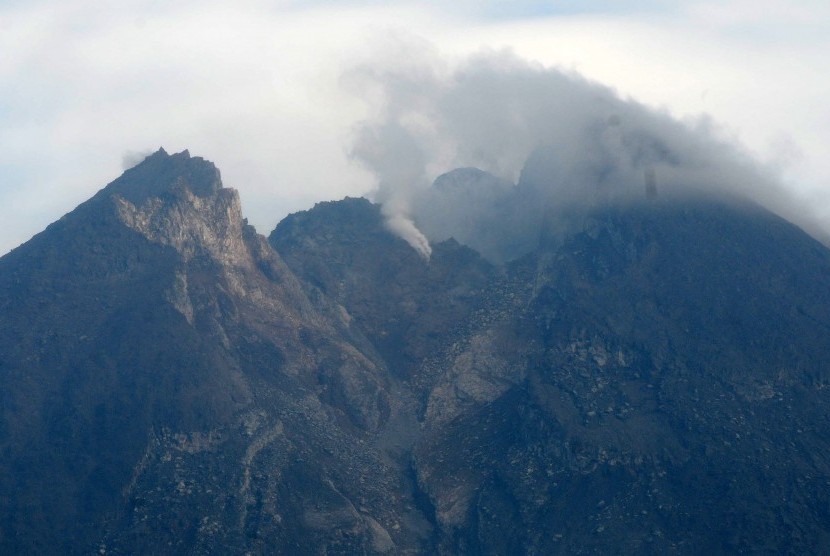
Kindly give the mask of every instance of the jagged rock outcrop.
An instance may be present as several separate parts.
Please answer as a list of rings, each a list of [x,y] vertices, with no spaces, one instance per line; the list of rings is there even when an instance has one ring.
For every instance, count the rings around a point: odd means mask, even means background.
[[[279,224],[269,238],[270,243],[300,278],[339,304],[353,319],[352,323],[364,333],[388,364],[390,373],[399,377],[409,377],[422,361],[447,341],[481,303],[481,295],[497,273],[494,267],[472,250],[451,239],[435,245],[429,262],[424,261],[405,241],[394,235],[384,226],[379,207],[364,199],[346,199],[339,202],[320,203],[311,210],[290,215]]]
[[[0,553],[136,553],[447,554],[823,552],[830,536],[830,447],[824,434],[830,421],[830,251],[790,224],[745,201],[670,196],[583,207],[562,227],[543,206],[535,206],[533,238],[521,227],[522,257],[512,258],[506,242],[483,258],[470,246],[472,234],[435,243],[429,262],[385,228],[379,207],[362,198],[326,203],[284,219],[267,240],[243,221],[236,191],[224,188],[214,164],[187,154],[158,151],[0,262]],[[479,233],[482,220],[508,185],[466,168],[442,179],[440,198],[462,195],[471,187],[489,187],[493,197],[460,229]]]
[[[322,298],[310,299],[276,252],[242,220],[236,191],[222,188],[217,168],[202,159],[159,151],[0,262],[0,305],[4,319],[0,339],[0,386],[4,396],[0,423],[0,494],[0,545],[6,553],[151,552],[217,550],[239,552],[271,546],[299,546],[312,553],[323,547],[388,547],[393,516],[401,515],[400,502],[386,498],[397,478],[383,471],[383,459],[373,453],[351,454],[367,432],[381,427],[389,412],[385,366],[366,339],[352,332],[344,311]],[[366,475],[375,478],[367,488],[357,486]],[[338,515],[338,528],[329,524]]]

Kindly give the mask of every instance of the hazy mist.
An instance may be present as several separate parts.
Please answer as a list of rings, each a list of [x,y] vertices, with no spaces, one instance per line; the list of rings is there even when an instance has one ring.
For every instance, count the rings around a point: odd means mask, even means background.
[[[355,128],[351,155],[374,173],[379,181],[375,199],[382,204],[389,227],[428,259],[430,248],[425,238],[436,242],[452,236],[494,260],[505,260],[533,249],[543,215],[559,215],[574,222],[580,210],[603,203],[645,198],[647,180],[660,196],[695,193],[749,197],[820,237],[828,235],[811,210],[799,205],[778,182],[774,170],[755,161],[736,144],[727,140],[707,117],[684,123],[629,99],[620,98],[612,89],[579,76],[524,61],[507,51],[488,51],[451,64],[425,43],[396,44],[393,56],[360,67],[346,75],[345,82],[366,98],[373,113]],[[431,185],[437,175],[459,167],[483,169],[454,172]]]

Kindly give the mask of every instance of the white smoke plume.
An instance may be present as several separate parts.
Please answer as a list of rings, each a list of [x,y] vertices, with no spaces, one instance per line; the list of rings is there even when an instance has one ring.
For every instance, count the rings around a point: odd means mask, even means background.
[[[417,228],[411,217],[412,200],[419,190],[428,187],[425,167],[426,163],[424,154],[412,135],[398,121],[372,127],[367,125],[361,129],[353,149],[353,154],[375,172],[379,180],[379,185],[375,200],[380,202],[387,226],[391,231],[407,241],[421,256],[428,260],[431,253],[431,248],[427,239]]]
[[[382,203],[388,226],[427,258],[430,250],[427,238],[436,242],[451,236],[495,260],[507,260],[533,249],[542,221],[552,214],[572,218],[579,208],[606,202],[691,192],[750,197],[818,236],[826,233],[804,207],[797,204],[779,184],[773,171],[752,160],[739,147],[719,135],[718,127],[704,117],[693,123],[682,123],[634,101],[620,98],[613,90],[570,73],[543,67],[520,59],[509,52],[484,52],[451,65],[425,43],[399,44],[387,49],[387,57],[349,72],[345,81],[370,103],[371,115],[356,128],[352,155],[375,173],[379,182],[375,200]],[[474,167],[489,173],[455,172],[430,185],[437,176],[458,167]]]
[[[155,151],[148,149],[149,150],[136,151],[130,150],[123,153],[122,158],[122,170],[127,170],[139,164],[146,158],[155,152]]]

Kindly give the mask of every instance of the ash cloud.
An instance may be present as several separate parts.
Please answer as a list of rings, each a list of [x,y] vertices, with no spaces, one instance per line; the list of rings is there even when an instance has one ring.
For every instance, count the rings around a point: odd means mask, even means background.
[[[770,168],[765,168],[743,152],[740,147],[720,137],[717,126],[704,117],[692,123],[683,123],[634,101],[620,98],[613,90],[579,76],[523,61],[509,52],[483,52],[452,65],[424,44],[396,45],[389,59],[360,67],[346,76],[346,82],[371,103],[372,114],[356,127],[351,154],[375,174],[379,183],[374,199],[382,204],[388,228],[406,240],[427,259],[430,255],[429,243],[454,237],[497,262],[507,261],[534,249],[544,220],[547,231],[558,228],[562,234],[580,224],[586,209],[602,203],[636,202],[649,197],[697,194],[748,197],[796,223],[820,238],[828,236],[811,213],[787,194]]]

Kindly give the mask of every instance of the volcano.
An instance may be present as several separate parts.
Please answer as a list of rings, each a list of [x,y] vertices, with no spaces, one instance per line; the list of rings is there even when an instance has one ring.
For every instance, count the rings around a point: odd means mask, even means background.
[[[640,199],[595,203],[561,221],[555,210],[538,210],[536,239],[516,251],[491,230],[481,254],[471,231],[487,230],[478,220],[459,238],[434,218],[428,225],[444,234],[427,260],[386,227],[380,206],[360,197],[328,202],[286,217],[266,239],[245,222],[236,190],[223,187],[217,167],[202,158],[159,150],[0,261],[0,551],[7,554],[250,553],[323,554],[462,554],[826,552],[830,535],[830,250],[795,226],[748,200],[707,195],[665,196],[653,183]],[[511,186],[467,168],[438,179],[441,196],[477,195],[463,180],[494,184],[487,195],[502,200]],[[520,203],[498,214],[521,218]],[[485,206],[473,212],[482,219],[494,213]]]

